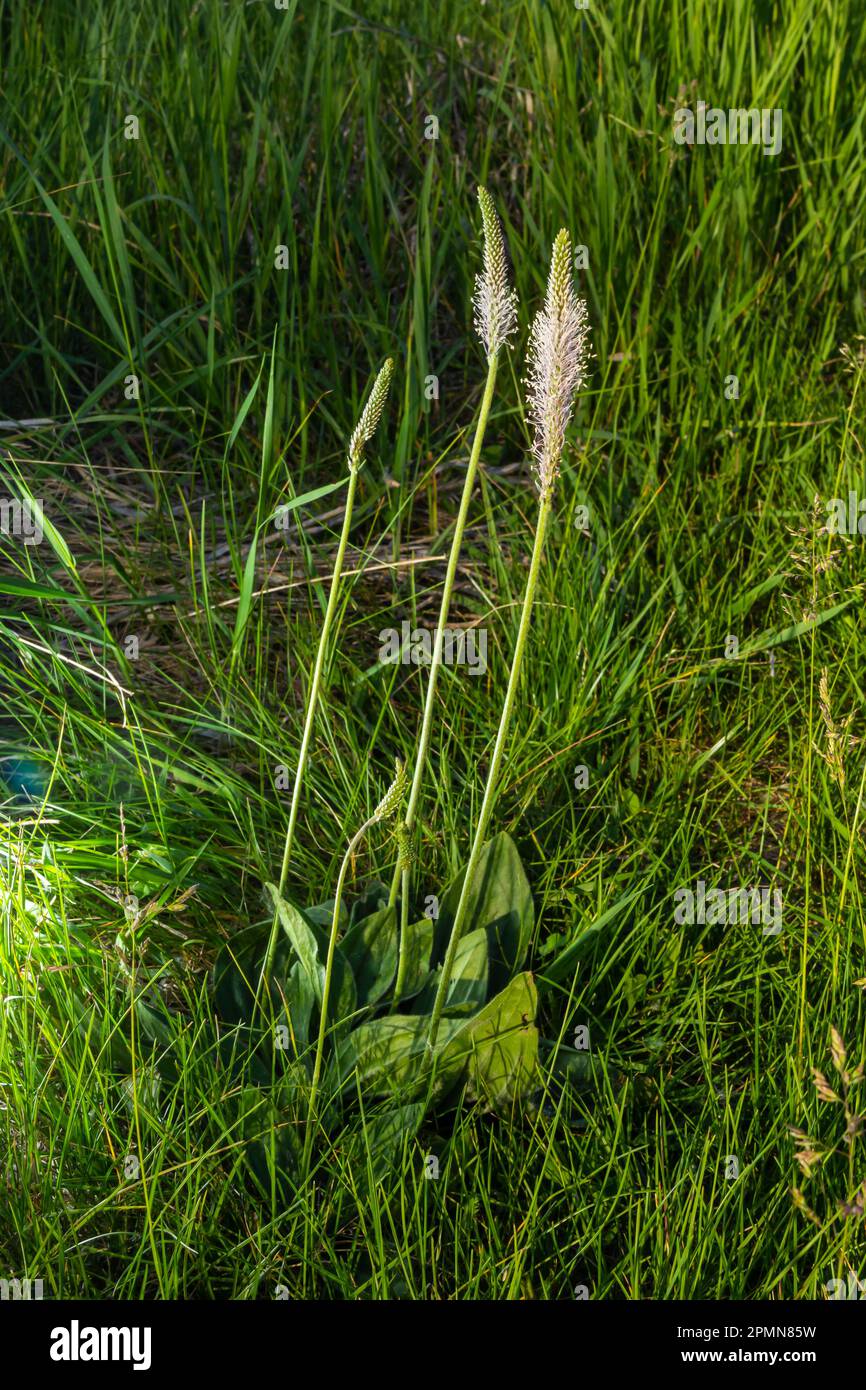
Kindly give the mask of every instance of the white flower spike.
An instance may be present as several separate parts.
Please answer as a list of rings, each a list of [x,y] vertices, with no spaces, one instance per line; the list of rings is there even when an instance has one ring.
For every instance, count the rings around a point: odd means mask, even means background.
[[[493,201],[485,187],[479,187],[478,198],[481,212],[484,242],[483,261],[483,273],[475,278],[474,323],[476,331],[491,357],[507,344],[510,337],[517,329],[517,295],[508,283],[508,266],[501,226]]]
[[[571,240],[565,228],[558,234],[554,243],[545,304],[533,321],[529,344],[529,369],[526,381],[528,414],[534,428],[533,454],[535,471],[541,499],[549,497],[559,472],[567,426],[571,417],[575,396],[586,380],[590,351],[587,303],[576,297],[573,282]]]

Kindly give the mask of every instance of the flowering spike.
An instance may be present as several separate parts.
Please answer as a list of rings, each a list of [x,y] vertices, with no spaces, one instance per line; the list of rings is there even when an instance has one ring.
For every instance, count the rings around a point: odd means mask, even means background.
[[[393,815],[400,806],[404,797],[406,786],[406,774],[405,765],[398,757],[395,761],[395,777],[388,789],[371,816],[370,823],[376,823],[386,819]]]
[[[535,472],[542,500],[549,497],[558,475],[564,446],[565,432],[571,416],[575,394],[585,382],[589,357],[589,328],[586,302],[576,298],[573,285],[571,240],[568,232],[562,228],[554,242],[545,304],[536,316],[530,334],[527,402],[529,416],[534,428],[533,452]]]
[[[410,871],[416,862],[416,857],[408,827],[405,821],[401,819],[396,826],[396,836],[398,848],[398,864],[401,871]]]
[[[351,437],[348,452],[348,465],[351,472],[358,472],[363,462],[364,448],[375,432],[382,414],[389,388],[394,366],[393,360],[389,358],[384,363],[377,376],[358,423]]]
[[[509,338],[517,329],[517,294],[509,287],[507,260],[501,226],[493,201],[485,187],[478,187],[478,197],[481,213],[484,243],[483,260],[483,274],[476,276],[474,300],[474,323],[476,331],[484,344],[490,358],[507,344]]]

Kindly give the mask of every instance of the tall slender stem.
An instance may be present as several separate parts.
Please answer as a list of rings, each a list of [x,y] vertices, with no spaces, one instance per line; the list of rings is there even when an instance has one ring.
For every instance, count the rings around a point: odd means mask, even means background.
[[[358,473],[353,468],[350,472],[342,530],[332,574],[328,601],[318,646],[294,784],[279,881],[280,895],[284,891],[290,861],[302,787],[328,646],[329,636],[337,606],[343,563],[350,530]],[[279,915],[275,912],[262,970],[260,984],[266,981],[271,969],[279,931]]]
[[[453,589],[474,482],[493,397],[499,357],[497,350],[488,357],[488,372],[457,517],[443,588],[438,622],[429,672],[424,711],[413,776],[405,818],[407,828],[412,831],[427,759],[432,729],[437,679],[441,667],[445,627],[447,623]],[[394,905],[401,880],[401,866],[398,860],[392,880],[389,903]]]
[[[335,891],[334,908],[324,974],[318,1035],[310,1093],[308,1119],[305,1141],[303,1168],[306,1172],[312,1140],[313,1123],[327,1030],[327,1016],[344,881],[352,855],[363,837],[378,818],[374,815],[364,823],[351,840],[343,859]]]
[[[508,684],[481,808],[434,1004],[428,1038],[428,1049],[432,1051],[435,1045],[458,946],[467,912],[475,872],[482,850],[496,795],[498,777],[517,689],[539,572],[542,552],[552,499],[549,490],[542,497],[520,622]]]
[[[308,755],[330,631],[336,611],[343,562],[350,530],[358,473],[363,463],[365,448],[375,433],[384,408],[394,367],[393,359],[388,357],[380,368],[349,442],[347,458],[349,477],[343,525],[332,575],[329,596],[314,668],[295,780],[279,881],[279,894],[283,893],[287,877],[304,773]],[[258,998],[271,970],[279,932],[279,914],[275,911],[256,994]]]

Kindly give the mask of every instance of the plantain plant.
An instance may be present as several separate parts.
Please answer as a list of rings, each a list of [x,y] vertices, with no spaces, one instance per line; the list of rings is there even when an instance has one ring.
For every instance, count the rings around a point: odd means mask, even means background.
[[[328,600],[320,634],[316,658],[312,675],[285,839],[279,883],[280,893],[284,889],[289,870],[300,799],[331,630],[336,611],[346,548],[350,531],[357,483],[364,459],[365,448],[375,433],[383,412],[393,371],[393,360],[388,358],[380,369],[358,422],[350,439],[347,453],[348,483],[343,523],[334,564]],[[275,913],[262,969],[261,983],[266,984],[273,958],[278,932],[278,918]]]
[[[495,802],[497,784],[522,665],[552,501],[576,391],[585,378],[588,362],[588,325],[586,304],[574,294],[571,243],[568,232],[563,228],[554,243],[545,304],[533,323],[530,340],[529,415],[534,427],[533,451],[539,498],[537,525],[511,669],[483,798],[462,889],[455,914],[430,1022],[429,1049],[434,1052],[464,926],[470,917],[474,879]]]
[[[469,507],[493,398],[500,357],[517,328],[517,296],[509,283],[505,245],[498,216],[488,190],[482,186],[478,192],[483,234],[483,273],[476,277],[474,301],[474,327],[487,355],[487,377],[456,520],[443,587],[427,685],[425,703],[405,821],[406,835],[412,833],[431,739],[438,676],[442,663],[444,633],[448,620],[453,589]],[[391,887],[390,901],[394,903],[402,879],[403,899],[409,898],[409,864],[398,861]]]
[[[378,1103],[364,1130],[367,1153],[384,1160],[418,1128],[427,1112],[460,1092],[491,1107],[512,1104],[537,1086],[538,1039],[536,982],[525,966],[534,925],[533,897],[515,845],[503,831],[487,839],[525,652],[554,490],[576,393],[586,377],[589,349],[586,305],[574,295],[569,234],[561,230],[554,243],[546,299],[529,335],[528,415],[534,429],[533,458],[539,497],[537,525],[506,693],[467,866],[440,894],[437,920],[412,914],[410,881],[418,800],[431,738],[438,659],[472,486],[493,393],[499,354],[516,328],[516,299],[508,284],[502,230],[485,190],[479,194],[485,243],[484,272],[476,286],[476,324],[488,353],[488,378],[450,556],[412,781],[401,764],[380,803],[347,844],[333,898],[300,906],[286,896],[286,878],[303,774],[333,610],[329,602],[309,698],[282,869],[277,882],[265,885],[273,917],[241,932],[224,946],[213,969],[213,995],[226,1061],[236,1078],[237,1127],[249,1161],[265,1184],[310,1174],[315,1136],[334,1132],[349,1105]],[[344,896],[349,867],[362,840],[383,827],[398,845],[392,887],[375,881],[348,906]],[[360,453],[379,421],[390,374],[390,362],[379,375],[350,448],[350,492],[330,597],[338,588]]]

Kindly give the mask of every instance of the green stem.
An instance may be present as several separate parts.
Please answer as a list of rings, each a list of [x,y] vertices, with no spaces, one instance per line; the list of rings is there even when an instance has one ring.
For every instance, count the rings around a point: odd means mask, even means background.
[[[551,504],[551,496],[549,491],[541,500],[536,532],[511,670],[481,808],[434,1004],[428,1038],[428,1050],[434,1049],[457,950],[467,912],[473,879],[482,850],[495,799],[497,782],[516,694],[540,567],[540,563]]]
[[[344,520],[331,580],[330,591],[315,662],[291,803],[279,881],[279,893],[283,893],[288,873],[302,787],[327,651],[330,631],[336,611],[344,558],[350,531],[358,474],[357,469],[351,469],[346,499]],[[275,913],[258,987],[266,982],[272,967],[279,929],[279,914]]]
[[[429,673],[424,712],[411,788],[405,818],[407,828],[412,831],[431,738],[437,680],[442,661],[444,631],[448,618],[454,582],[476,473],[493,397],[498,365],[498,351],[488,357],[488,372],[459,508],[443,587],[439,617]],[[390,905],[395,904],[401,877],[399,861],[393,876],[389,900]]]
[[[401,918],[399,948],[398,968],[392,1003],[391,1012],[395,1012],[401,998],[408,966],[408,955],[407,942],[410,888],[410,871],[408,867],[402,869],[401,898]]]
[[[371,818],[360,827],[350,842],[342,862],[335,892],[334,909],[327,953],[320,1011],[319,1029],[311,1085],[307,1129],[305,1140],[303,1170],[307,1171],[312,1138],[316,1102],[321,1072],[327,1026],[327,1015],[339,922],[340,909],[345,878],[352,855],[365,834],[375,822],[375,818]]]

